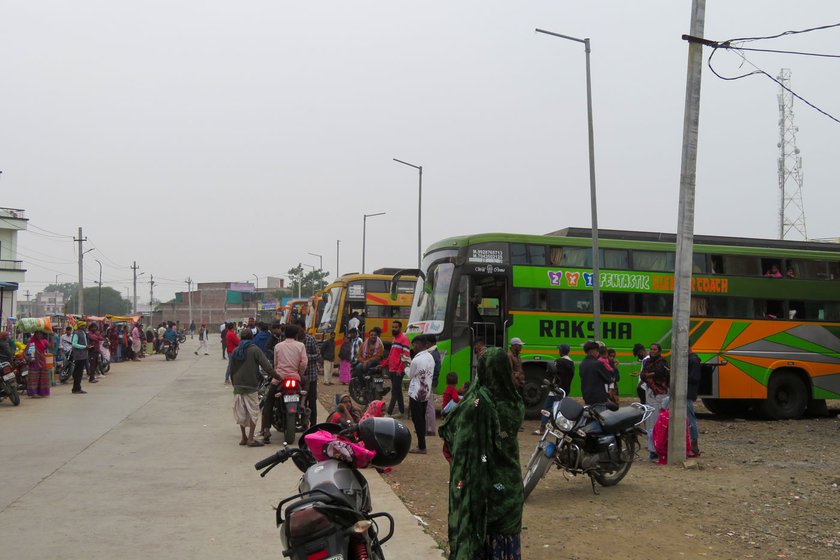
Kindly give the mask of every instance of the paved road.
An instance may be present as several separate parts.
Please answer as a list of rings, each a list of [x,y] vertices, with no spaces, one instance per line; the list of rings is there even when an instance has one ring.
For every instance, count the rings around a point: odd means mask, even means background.
[[[239,433],[232,416],[230,389],[222,384],[224,363],[217,354],[197,357],[191,353],[196,343],[188,340],[178,360],[166,363],[160,355],[135,363],[114,364],[111,375],[95,385],[85,385],[88,395],[71,395],[69,386],[57,386],[48,400],[26,399],[15,409],[6,401],[0,403],[0,525],[3,529],[3,558],[40,559],[50,558],[85,559],[282,557],[272,506],[295,491],[300,474],[290,463],[276,468],[263,480],[253,468],[253,463],[279,449],[276,445],[250,449],[238,445]],[[372,488],[374,509],[388,511],[397,517],[397,536],[386,545],[386,555],[395,558],[442,558],[440,551],[382,479],[374,472],[365,472]]]

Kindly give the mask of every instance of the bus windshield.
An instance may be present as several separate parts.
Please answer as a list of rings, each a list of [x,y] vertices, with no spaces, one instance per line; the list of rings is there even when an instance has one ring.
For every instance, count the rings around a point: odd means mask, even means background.
[[[323,310],[319,326],[319,330],[324,331],[331,331],[335,328],[338,318],[339,312],[341,305],[342,286],[335,286],[325,295],[326,299]]]
[[[425,333],[440,334],[443,330],[449,293],[455,267],[454,263],[446,262],[431,265],[425,281],[421,277],[416,280],[414,304],[411,311],[409,322],[413,325],[416,324],[417,330]]]

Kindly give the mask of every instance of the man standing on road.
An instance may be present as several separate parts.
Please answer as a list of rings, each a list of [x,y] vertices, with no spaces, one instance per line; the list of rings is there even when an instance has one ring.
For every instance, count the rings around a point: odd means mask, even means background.
[[[282,341],[282,333],[280,321],[275,321],[271,324],[269,340],[266,343],[264,351],[268,360],[273,362],[274,356],[274,350],[277,344]]]
[[[245,328],[240,332],[241,342],[231,355],[231,377],[234,395],[234,416],[241,429],[241,439],[238,445],[246,445],[250,447],[261,447],[263,443],[254,439],[254,434],[258,417],[260,413],[258,397],[258,390],[259,368],[262,367],[266,371],[271,371],[271,366],[262,351],[253,342],[253,335],[249,329]],[[249,429],[246,437],[246,425]]]
[[[649,345],[649,356],[644,365],[640,378],[646,385],[646,404],[655,408],[646,423],[646,427],[648,435],[649,460],[654,461],[659,458],[653,442],[653,429],[663,404],[663,400],[668,397],[670,370],[667,362],[661,355],[661,347],[657,342]]]
[[[358,312],[351,312],[351,316],[348,321],[347,330],[348,332],[353,329],[359,330],[360,325],[360,321],[358,317]]]
[[[696,457],[700,456],[699,443],[698,445],[699,433],[695,409],[695,402],[698,397],[702,368],[699,356],[689,348],[688,361],[687,409],[687,417],[689,426],[690,444],[689,457]]]
[[[520,356],[524,342],[519,338],[516,337],[510,340],[510,348],[508,355],[511,362],[511,366],[514,383],[517,388],[521,393],[525,383],[525,377]]]
[[[582,394],[585,404],[590,405],[602,405],[608,402],[608,392],[607,387],[611,380],[611,376],[601,361],[599,361],[600,348],[598,343],[594,341],[588,341],[583,345],[583,349],[586,355],[581,363],[579,368]]]
[[[190,338],[193,340],[196,329],[196,325],[194,321],[191,321],[189,328],[190,332]]]
[[[61,335],[59,343],[60,350],[62,351],[62,360],[67,353],[72,351],[72,346],[73,330],[71,326],[67,326],[65,329],[65,333]]]
[[[301,385],[307,387],[307,394],[305,399],[304,406],[310,409],[310,418],[312,426],[317,423],[317,387],[318,367],[321,357],[317,342],[314,337],[306,332],[305,323],[304,319],[298,319],[295,323],[298,328],[298,340],[303,342],[306,350],[307,362],[305,381],[309,383]]]
[[[80,320],[76,325],[76,329],[71,339],[72,349],[72,357],[74,361],[73,380],[72,394],[85,394],[86,392],[81,387],[82,376],[88,360],[88,347],[89,343],[86,331],[86,323]],[[89,380],[90,384],[98,381],[94,378]]]
[[[434,392],[438,385],[441,367],[441,355],[436,344],[437,340],[436,336],[432,334],[425,335],[429,346],[427,351],[432,357],[434,361],[434,369],[431,381],[431,389],[429,397],[426,402],[427,403],[426,414],[426,436],[433,436],[437,434],[435,401],[434,396]]]
[[[426,454],[426,437],[427,433],[426,418],[427,400],[431,398],[432,382],[435,366],[434,358],[428,351],[431,345],[427,335],[419,335],[411,342],[416,355],[411,361],[409,369],[409,405],[411,416],[417,436],[417,447],[410,449],[408,453]]]
[[[132,361],[139,361],[140,352],[141,344],[141,335],[140,330],[136,321],[132,326],[131,335]]]
[[[393,412],[396,404],[399,410],[399,415],[394,417],[401,417],[405,413],[405,409],[402,384],[406,366],[410,361],[409,341],[402,331],[402,321],[396,320],[392,324],[392,331],[393,339],[389,355],[386,362],[391,382],[391,400],[389,404],[388,411],[388,416],[394,416]]]
[[[228,363],[225,376],[225,384],[230,384],[230,377],[232,353],[238,346],[241,342],[240,338],[236,334],[233,323],[228,323],[225,337],[226,349],[228,356]]]
[[[208,332],[206,327],[206,323],[202,322],[199,331],[199,347],[195,354],[198,355],[200,350],[203,350],[203,355],[208,355],[208,343],[207,345]]]
[[[565,392],[567,397],[570,393],[570,388],[575,372],[575,362],[569,357],[570,347],[568,344],[562,344],[558,346],[560,358],[554,361],[551,382]],[[559,394],[549,390],[549,393],[543,406],[543,410],[552,411],[554,404],[560,400]],[[540,427],[532,433],[535,435],[542,435],[546,428],[548,421],[548,416],[542,415],[540,421]]]
[[[222,349],[222,359],[225,360],[226,358],[226,354],[227,342],[226,338],[227,330],[227,322],[225,322],[220,325],[220,338]]]
[[[334,332],[328,332],[322,346],[322,348],[324,383],[327,385],[332,385],[333,370],[335,355],[335,336]]]

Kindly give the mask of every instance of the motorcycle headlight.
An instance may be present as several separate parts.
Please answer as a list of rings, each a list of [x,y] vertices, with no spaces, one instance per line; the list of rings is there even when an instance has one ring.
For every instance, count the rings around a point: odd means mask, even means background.
[[[557,411],[554,418],[554,423],[556,427],[562,431],[566,432],[571,431],[575,424],[575,422],[566,418],[558,411]]]

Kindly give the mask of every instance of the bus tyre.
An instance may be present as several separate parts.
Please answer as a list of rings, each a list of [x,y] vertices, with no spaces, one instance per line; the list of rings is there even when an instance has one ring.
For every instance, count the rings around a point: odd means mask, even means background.
[[[544,368],[536,365],[524,365],[525,383],[521,391],[525,408],[525,417],[531,419],[540,418],[542,408],[548,394],[547,389],[541,386],[546,376]]]
[[[739,417],[743,417],[746,413],[749,407],[749,401],[744,399],[729,399],[703,398],[702,403],[711,413],[722,416]]]
[[[761,403],[760,408],[763,414],[772,419],[794,419],[802,417],[808,405],[808,392],[807,387],[800,377],[795,373],[790,371],[776,371],[771,377],[767,387],[767,398]]]

